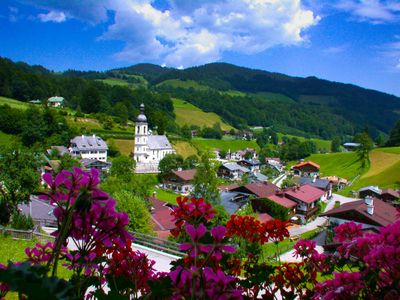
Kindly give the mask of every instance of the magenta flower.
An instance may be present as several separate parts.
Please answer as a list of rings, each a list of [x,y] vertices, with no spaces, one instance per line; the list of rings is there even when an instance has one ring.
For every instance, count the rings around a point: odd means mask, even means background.
[[[316,245],[316,242],[312,240],[306,240],[302,239],[294,245],[294,248],[295,250],[293,255],[294,257],[309,258],[318,253],[315,249]]]
[[[334,273],[334,279],[326,281],[317,285],[315,289],[316,292],[312,299],[336,300],[347,299],[358,299],[358,295],[360,290],[364,287],[364,283],[361,276],[361,273],[357,272],[349,273],[351,272],[343,272],[339,273]]]
[[[226,234],[227,230],[225,226],[219,225],[211,229],[211,235],[214,239],[214,250],[212,256],[214,258],[218,261],[222,259],[222,251],[230,253],[234,253],[236,251],[235,247],[228,245],[223,244],[222,241]]]
[[[335,235],[334,239],[338,241],[339,242],[350,241],[357,237],[361,237],[363,234],[362,230],[362,226],[361,224],[357,224],[353,222],[347,222],[336,227],[335,230]]]

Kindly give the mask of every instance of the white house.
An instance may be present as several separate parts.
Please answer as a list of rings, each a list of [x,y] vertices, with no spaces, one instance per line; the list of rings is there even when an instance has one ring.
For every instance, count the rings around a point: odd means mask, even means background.
[[[70,141],[71,145],[69,149],[72,156],[79,157],[82,159],[99,160],[97,161],[107,162],[107,155],[108,147],[106,143],[99,137],[95,135],[91,136],[87,136],[81,135],[83,136],[77,136]]]
[[[55,96],[48,98],[48,102],[47,100],[48,106],[55,107],[63,107],[64,103],[64,98],[59,96]]]
[[[135,125],[135,136],[133,152],[133,156],[136,163],[135,173],[159,173],[158,167],[159,163],[167,154],[176,153],[176,152],[172,147],[165,135],[153,135],[149,132],[148,127],[147,119],[144,113],[144,104],[140,104],[140,113],[137,118]]]

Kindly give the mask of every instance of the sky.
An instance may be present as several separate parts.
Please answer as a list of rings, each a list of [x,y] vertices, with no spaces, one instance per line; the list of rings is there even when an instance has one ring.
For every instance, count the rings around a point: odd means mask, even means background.
[[[33,64],[40,64],[51,70],[62,71],[69,69],[101,71],[146,62],[172,67],[183,68],[214,62],[225,62],[247,67],[303,77],[311,76],[339,82],[350,83],[400,96],[400,0],[192,0],[4,0],[0,0],[0,56]]]

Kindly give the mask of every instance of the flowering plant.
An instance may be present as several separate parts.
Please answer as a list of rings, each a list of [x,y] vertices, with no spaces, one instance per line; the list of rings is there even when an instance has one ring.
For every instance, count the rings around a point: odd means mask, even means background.
[[[376,234],[363,234],[360,225],[353,223],[342,224],[336,228],[336,240],[342,244],[333,255],[318,253],[315,241],[301,240],[294,246],[294,256],[300,261],[280,263],[278,258],[274,263],[263,257],[263,248],[266,243],[278,244],[289,236],[286,223],[278,220],[263,223],[252,217],[232,215],[226,225],[213,226],[212,222],[215,212],[211,205],[200,198],[177,198],[178,207],[171,213],[176,226],[171,233],[182,241],[179,248],[186,255],[174,262],[170,271],[166,273],[156,272],[154,262],[132,247],[135,238],[125,229],[129,222],[127,214],[115,211],[115,200],[98,188],[98,173],[93,170],[88,173],[76,168],[71,172],[63,171],[54,178],[47,174],[44,178],[50,188],[41,198],[54,204],[58,225],[54,241],[26,249],[27,262],[6,265],[0,265],[0,299],[4,298],[9,290],[18,291],[20,298],[39,299],[80,299],[87,298],[106,299],[263,299],[400,299],[400,221],[383,228]],[[72,275],[69,281],[57,278],[58,263],[72,271]]]

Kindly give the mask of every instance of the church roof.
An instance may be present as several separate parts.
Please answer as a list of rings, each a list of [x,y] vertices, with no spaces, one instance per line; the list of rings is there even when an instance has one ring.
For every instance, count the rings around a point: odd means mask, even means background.
[[[154,150],[169,149],[173,149],[166,136],[164,135],[151,135],[149,136],[148,137],[148,144],[149,150]]]
[[[144,113],[144,106],[143,102],[140,106],[140,113],[137,118],[136,121],[137,122],[147,122],[147,118]]]

